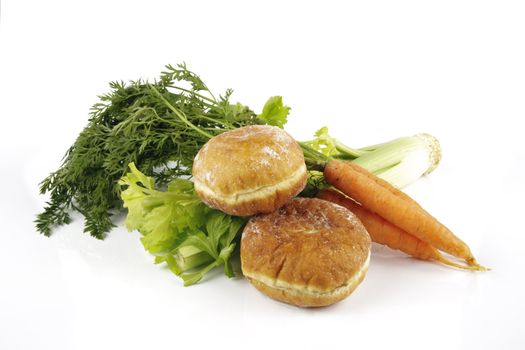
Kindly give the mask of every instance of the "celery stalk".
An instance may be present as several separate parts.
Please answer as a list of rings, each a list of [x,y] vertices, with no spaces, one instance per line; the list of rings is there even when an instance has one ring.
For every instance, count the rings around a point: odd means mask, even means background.
[[[316,139],[299,143],[303,150],[307,166],[310,171],[322,171],[326,162],[333,158],[350,160],[389,182],[396,187],[402,188],[414,182],[422,176],[430,173],[437,167],[441,158],[441,151],[439,143],[436,138],[428,134],[418,134],[413,136],[399,138],[388,142],[357,149],[351,148],[329,135],[326,128],[322,128],[316,134]]]
[[[438,140],[429,134],[419,134],[409,137],[402,137],[381,145],[372,151],[370,151],[352,161],[361,166],[399,188],[402,188],[414,182],[422,176],[430,173],[436,168],[440,161],[441,157],[441,151]]]
[[[192,246],[183,246],[178,249],[174,255],[175,261],[182,272],[185,272],[199,266],[212,261],[213,259],[209,254],[202,250],[196,247]]]

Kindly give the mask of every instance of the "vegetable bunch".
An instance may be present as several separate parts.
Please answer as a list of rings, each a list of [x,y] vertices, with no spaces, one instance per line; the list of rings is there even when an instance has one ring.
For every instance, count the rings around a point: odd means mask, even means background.
[[[284,127],[290,108],[284,105],[280,96],[271,97],[258,115],[243,104],[230,102],[232,89],[216,97],[198,75],[188,70],[184,64],[166,67],[159,79],[151,83],[147,81],[116,82],[110,83],[111,93],[100,96],[100,102],[93,106],[88,124],[67,152],[60,168],[43,180],[40,188],[41,194],[50,193],[50,198],[44,210],[36,219],[37,230],[46,235],[50,235],[54,226],[68,224],[71,220],[70,211],[77,211],[85,217],[84,231],[99,239],[104,238],[114,225],[111,216],[123,208],[129,209],[125,224],[128,230],[138,230],[142,235],[141,241],[147,251],[155,256],[155,263],[166,263],[172,272],[183,278],[185,286],[196,283],[211,269],[223,265],[226,276],[234,276],[230,258],[237,253],[236,242],[247,218],[233,217],[208,207],[196,196],[190,179],[193,160],[200,148],[211,138],[223,132],[254,124],[265,124]],[[310,197],[328,186],[323,171],[330,161],[352,161],[398,188],[402,188],[435,169],[441,157],[439,145],[436,139],[426,134],[405,137],[381,144],[355,149],[330,136],[326,127],[319,129],[312,141],[300,142],[309,172],[309,184],[301,195]]]

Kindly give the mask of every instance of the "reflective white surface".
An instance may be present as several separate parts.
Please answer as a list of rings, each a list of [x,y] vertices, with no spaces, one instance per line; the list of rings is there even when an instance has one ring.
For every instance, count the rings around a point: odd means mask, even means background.
[[[267,1],[256,4],[245,2],[116,2],[3,1],[0,25],[0,169],[2,188],[0,199],[0,349],[143,349],[147,348],[312,349],[386,348],[397,349],[521,349],[525,345],[524,250],[525,149],[521,121],[525,113],[524,8],[516,1],[486,3],[454,1],[426,5],[418,1],[376,2],[342,5],[335,2],[296,5]],[[157,76],[163,64],[184,61],[202,76],[214,91],[235,87],[234,98],[259,111],[268,96],[280,94],[293,109],[287,130],[298,139],[306,139],[320,126],[328,124],[334,135],[355,147],[421,132],[433,133],[442,143],[443,162],[432,175],[407,188],[407,192],[469,244],[481,263],[493,269],[487,273],[470,273],[412,259],[375,245],[369,271],[362,285],[346,300],[331,307],[308,311],[279,303],[262,296],[242,278],[228,280],[220,271],[196,286],[187,288],[166,269],[155,265],[138,240],[138,235],[117,227],[104,242],[84,235],[80,216],[48,238],[36,234],[32,221],[47,198],[38,195],[38,182],[59,165],[61,157],[87,121],[88,110],[110,80]]]

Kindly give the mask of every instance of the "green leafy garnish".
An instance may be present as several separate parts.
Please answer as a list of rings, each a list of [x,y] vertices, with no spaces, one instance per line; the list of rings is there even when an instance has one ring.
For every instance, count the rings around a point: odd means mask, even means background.
[[[336,144],[337,140],[328,134],[328,128],[325,126],[317,130],[314,135],[316,137],[311,141],[309,143],[311,147],[329,157],[333,157],[341,153],[337,149]]]
[[[272,96],[266,103],[261,114],[256,116],[266,124],[276,126],[282,129],[287,122],[287,117],[290,111],[290,107],[284,105],[281,96]]]
[[[125,224],[128,230],[137,230],[143,235],[141,241],[147,251],[156,256],[156,263],[165,262],[173,273],[181,277],[186,285],[197,283],[207,272],[216,267],[223,265],[225,274],[229,277],[233,277],[234,273],[230,262],[230,258],[236,246],[234,240],[244,225],[245,219],[238,217],[233,217],[208,207],[195,195],[192,181],[181,179],[176,179],[169,183],[165,192],[157,189],[153,178],[145,175],[137,169],[134,163],[129,163],[130,172],[119,180],[119,184],[123,189],[121,196],[128,213]]]
[[[328,157],[344,159],[354,159],[365,153],[364,151],[348,147],[328,133],[328,127],[324,126],[315,132],[313,140],[302,142],[302,144],[307,145],[314,150]]]

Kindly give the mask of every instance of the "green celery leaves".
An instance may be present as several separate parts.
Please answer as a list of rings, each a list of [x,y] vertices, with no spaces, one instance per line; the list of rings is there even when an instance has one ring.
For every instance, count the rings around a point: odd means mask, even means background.
[[[136,167],[133,163],[129,163],[130,172],[120,179],[119,184],[122,188],[121,197],[128,212],[125,225],[128,230],[138,230],[143,236],[141,240],[144,247],[147,251],[156,256],[155,263],[166,263],[171,271],[183,279],[186,286],[196,283],[209,271],[215,267],[223,265],[225,274],[229,277],[233,277],[234,273],[229,260],[236,246],[234,239],[241,230],[245,223],[245,218],[233,217],[208,207],[198,198],[194,191],[192,181],[179,179],[170,182],[166,191],[156,190],[154,179],[143,174]]]
[[[335,138],[331,137],[328,133],[328,128],[325,126],[316,131],[315,135],[315,139],[307,143],[312,147],[312,148],[319,152],[320,152],[326,156],[331,157],[341,153],[337,150],[336,142]]]
[[[290,107],[284,105],[282,101],[282,96],[274,96],[269,98],[264,107],[262,113],[256,116],[266,124],[276,126],[282,129],[287,122],[287,117],[290,111]]]

